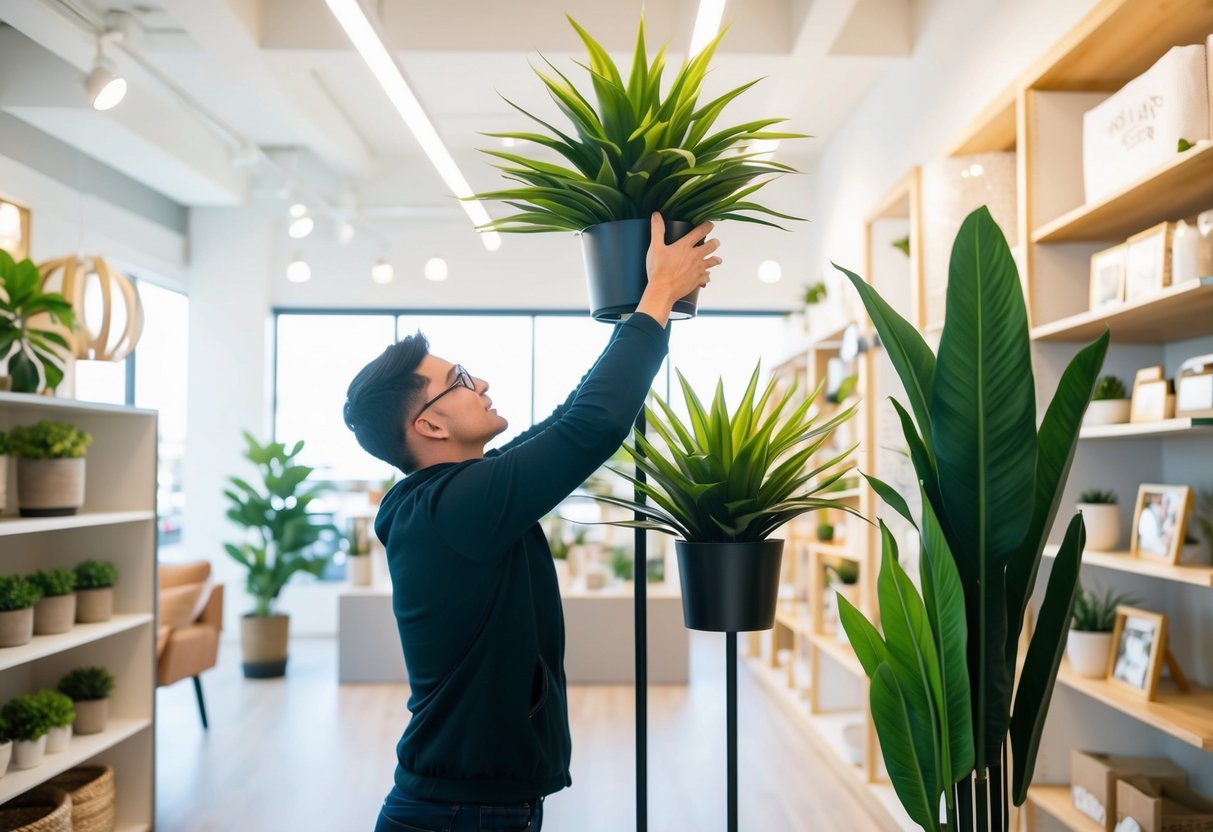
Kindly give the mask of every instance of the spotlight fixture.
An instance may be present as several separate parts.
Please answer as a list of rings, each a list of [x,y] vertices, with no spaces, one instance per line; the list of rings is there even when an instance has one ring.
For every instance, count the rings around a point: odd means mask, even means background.
[[[286,275],[288,280],[295,283],[303,283],[308,281],[311,276],[311,269],[307,262],[300,256],[296,255],[288,265],[286,271]]]
[[[289,214],[292,219],[298,219],[305,216],[307,213],[307,208],[305,204],[300,202],[296,202],[291,205],[289,209]]]
[[[780,264],[774,260],[765,260],[759,266],[757,272],[757,276],[760,281],[765,283],[772,284],[776,283],[781,279],[782,271]]]
[[[292,220],[288,226],[288,233],[291,238],[296,239],[302,239],[306,237],[313,231],[315,224],[314,220],[309,216],[305,214],[296,219]]]
[[[425,277],[430,281],[439,282],[446,280],[448,276],[448,266],[445,260],[439,257],[433,257],[426,262],[423,271]]]
[[[344,246],[349,245],[355,235],[356,231],[355,227],[347,221],[340,221],[336,227],[336,234],[339,245]]]
[[[104,45],[108,42],[115,42],[122,39],[123,35],[121,31],[107,31],[98,37],[96,44],[96,55],[93,68],[85,81],[85,90],[94,109],[101,111],[112,109],[122,101],[127,91],[127,81],[115,73],[113,66],[104,56]]]
[[[378,284],[383,285],[390,283],[394,277],[394,269],[392,265],[381,258],[377,260],[371,269],[371,277],[373,281]]]

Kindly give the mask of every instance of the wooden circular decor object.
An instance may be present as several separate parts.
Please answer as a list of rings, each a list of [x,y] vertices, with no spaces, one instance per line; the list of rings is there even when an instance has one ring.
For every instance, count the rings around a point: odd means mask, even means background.
[[[114,361],[121,361],[133,351],[142,333],[144,321],[142,304],[137,291],[129,279],[100,256],[86,257],[72,257],[43,262],[39,267],[43,291],[58,291],[71,304],[79,325],[77,331],[65,334],[75,358]],[[91,274],[95,274],[101,293],[100,320],[86,318],[85,294]],[[125,308],[125,325],[121,332],[116,332],[114,311],[117,301]]]

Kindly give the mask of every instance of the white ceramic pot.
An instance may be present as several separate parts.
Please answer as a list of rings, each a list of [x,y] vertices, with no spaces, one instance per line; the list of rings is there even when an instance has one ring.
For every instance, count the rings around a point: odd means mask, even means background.
[[[1076,509],[1082,513],[1086,532],[1086,550],[1091,551],[1116,551],[1120,540],[1120,524],[1119,507],[1115,504],[1100,504],[1078,503]]]
[[[44,735],[33,741],[14,741],[13,762],[15,769],[30,769],[36,767],[42,763],[45,753],[48,737]]]
[[[373,583],[372,557],[368,554],[347,557],[350,584],[354,586],[369,586]]]
[[[1071,629],[1067,641],[1066,654],[1073,669],[1081,676],[1089,678],[1104,678],[1107,674],[1108,665],[1112,644],[1112,632],[1096,632],[1078,631]]]
[[[106,698],[98,700],[83,700],[75,702],[76,719],[74,725],[74,734],[79,735],[97,734],[104,731],[107,723],[110,699]]]
[[[11,740],[5,739],[0,742],[0,778],[3,778],[7,771],[12,756],[13,744]]]
[[[62,727],[51,728],[46,739],[46,754],[60,753],[67,750],[72,737],[72,725]]]
[[[1093,426],[1128,423],[1130,415],[1131,399],[1109,399],[1092,401],[1089,405],[1082,422],[1083,426]]]
[[[850,722],[843,726],[842,733],[845,757],[852,765],[859,766],[863,764],[864,750],[864,725],[860,722]]]

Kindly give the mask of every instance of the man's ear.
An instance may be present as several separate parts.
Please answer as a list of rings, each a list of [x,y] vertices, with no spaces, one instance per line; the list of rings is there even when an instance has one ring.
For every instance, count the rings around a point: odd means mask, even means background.
[[[445,439],[449,437],[449,433],[446,427],[431,421],[424,416],[421,416],[413,421],[413,427],[423,438],[430,439]]]

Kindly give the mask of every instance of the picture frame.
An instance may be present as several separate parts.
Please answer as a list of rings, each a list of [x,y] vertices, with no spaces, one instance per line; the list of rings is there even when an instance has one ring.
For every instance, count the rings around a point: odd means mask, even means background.
[[[1122,243],[1091,255],[1090,265],[1089,300],[1089,309],[1093,311],[1123,304],[1125,296],[1126,244]]]
[[[1149,389],[1144,396],[1138,395],[1142,387],[1152,382],[1165,380],[1164,369],[1162,365],[1154,365],[1139,369],[1135,375],[1131,399],[1130,422],[1137,422],[1154,421],[1165,417],[1166,404],[1164,391],[1161,408],[1157,405],[1158,391]]]
[[[20,261],[29,257],[30,224],[30,211],[29,207],[0,193],[0,248],[9,253],[15,260]]]
[[[1171,381],[1167,379],[1143,382],[1135,386],[1131,403],[1130,422],[1153,422],[1171,418],[1174,414],[1175,401]]]
[[[1171,564],[1178,563],[1186,533],[1192,506],[1192,488],[1186,485],[1142,484],[1139,489],[1134,511],[1130,549],[1131,557]]]
[[[1149,701],[1155,697],[1162,668],[1167,656],[1167,617],[1163,614],[1128,606],[1118,606],[1107,673],[1108,683]]]
[[[1213,370],[1206,370],[1202,372],[1183,375],[1176,380],[1176,415],[1197,418],[1213,417]]]
[[[1126,241],[1125,270],[1125,302],[1130,303],[1146,299],[1162,291],[1170,282],[1170,252],[1173,223],[1165,222],[1132,236]]]

